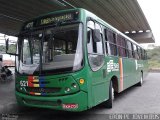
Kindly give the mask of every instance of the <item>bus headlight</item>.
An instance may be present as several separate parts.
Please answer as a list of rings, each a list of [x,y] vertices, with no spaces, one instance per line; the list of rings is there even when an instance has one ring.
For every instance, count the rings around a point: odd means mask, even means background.
[[[77,88],[77,86],[74,82],[72,85],[73,88]]]
[[[71,89],[67,87],[66,89],[65,87],[65,92],[70,92]]]

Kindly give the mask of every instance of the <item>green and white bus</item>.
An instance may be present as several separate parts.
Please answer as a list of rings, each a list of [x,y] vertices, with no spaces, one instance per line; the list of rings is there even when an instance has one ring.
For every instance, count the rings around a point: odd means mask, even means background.
[[[76,8],[76,9],[63,10],[49,13],[36,18],[24,23],[18,36],[16,55],[15,82],[15,92],[18,105],[34,107],[47,108],[70,111],[83,111],[93,107],[103,102],[106,108],[112,108],[112,104],[114,96],[114,92],[120,93],[131,86],[137,84],[141,86],[145,75],[147,72],[147,58],[146,51],[141,47],[136,42],[119,31],[92,13],[84,9],[80,9]],[[6,40],[7,51],[9,48],[9,40]]]

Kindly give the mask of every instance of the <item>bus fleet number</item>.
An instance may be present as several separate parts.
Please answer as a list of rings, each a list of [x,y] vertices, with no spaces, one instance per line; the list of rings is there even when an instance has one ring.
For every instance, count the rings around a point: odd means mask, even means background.
[[[28,81],[25,81],[21,80],[20,82],[20,86],[24,87],[28,86]]]

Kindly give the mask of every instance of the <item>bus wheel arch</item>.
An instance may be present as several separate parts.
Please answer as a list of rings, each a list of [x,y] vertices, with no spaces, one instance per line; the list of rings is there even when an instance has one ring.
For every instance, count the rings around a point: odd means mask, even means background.
[[[113,87],[115,92],[118,92],[118,77],[116,76],[112,76],[111,80],[112,82]]]
[[[112,108],[113,104],[114,96],[114,92],[117,91],[118,91],[118,78],[115,76],[111,77],[111,78],[109,82],[109,99],[106,101],[104,103],[107,109],[108,108]]]

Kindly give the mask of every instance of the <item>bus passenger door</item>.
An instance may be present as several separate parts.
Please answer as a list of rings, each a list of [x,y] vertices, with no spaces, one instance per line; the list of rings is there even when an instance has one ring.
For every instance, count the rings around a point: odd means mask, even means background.
[[[89,76],[91,79],[91,96],[92,106],[96,105],[100,103],[106,99],[107,95],[107,84],[104,77],[105,63],[104,65],[105,60],[104,55],[103,42],[102,29],[100,25],[96,23],[92,22],[94,21],[90,21],[88,22],[87,35],[87,44],[88,56],[88,60],[90,68]]]

